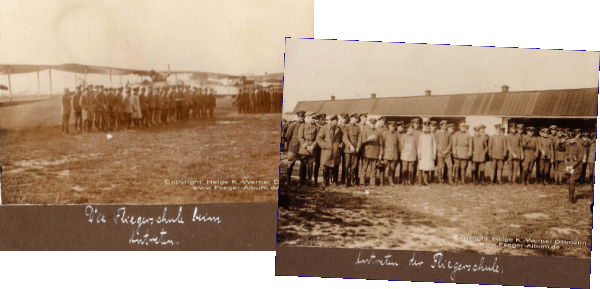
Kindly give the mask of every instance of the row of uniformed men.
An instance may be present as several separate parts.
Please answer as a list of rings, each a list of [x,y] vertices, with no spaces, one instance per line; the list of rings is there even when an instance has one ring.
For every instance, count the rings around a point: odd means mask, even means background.
[[[171,123],[177,121],[186,121],[191,117],[199,119],[213,118],[213,112],[216,105],[216,100],[212,89],[186,86],[167,86],[152,88],[133,86],[115,88],[98,85],[88,85],[84,91],[80,84],[72,94],[67,87],[62,97],[62,132],[68,134],[69,122],[71,111],[74,115],[76,133],[91,132],[93,127],[104,132],[120,129],[127,129],[133,126],[148,127],[154,125]]]
[[[477,126],[473,137],[467,132],[469,125],[464,122],[460,124],[460,132],[453,133],[454,125],[441,120],[439,131],[435,121],[424,120],[423,132],[419,131],[419,118],[413,120],[405,133],[403,122],[386,122],[384,117],[367,119],[367,114],[360,114],[361,121],[357,124],[359,115],[342,114],[331,118],[328,125],[323,122],[324,115],[318,116],[300,111],[297,122],[291,124],[283,123],[283,142],[289,141],[287,180],[289,185],[295,160],[300,159],[300,186],[306,182],[306,171],[313,171],[315,183],[318,178],[319,163],[323,164],[324,178],[324,186],[328,185],[330,180],[337,183],[339,165],[343,165],[342,182],[349,186],[356,183],[358,163],[361,165],[360,184],[364,186],[367,167],[371,168],[371,185],[375,184],[376,175],[383,185],[386,168],[389,176],[389,185],[394,185],[395,166],[399,167],[401,184],[413,184],[415,162],[418,169],[419,183],[428,184],[428,179],[433,178],[432,171],[436,171],[439,182],[443,182],[444,168],[448,171],[449,183],[458,182],[459,174],[463,185],[467,166],[471,164],[473,184],[484,183],[486,163],[491,163],[493,171],[490,178],[494,182],[501,183],[502,170],[506,161],[509,170],[508,175],[509,182],[514,184],[521,167],[522,183],[526,185],[535,164],[539,165],[536,175],[543,184],[549,184],[551,166],[554,166],[554,180],[559,185],[566,171],[565,162],[569,162],[569,152],[574,152],[578,146],[581,153],[578,163],[574,164],[575,172],[570,174],[569,181],[581,180],[585,177],[586,161],[594,162],[595,158],[595,134],[589,140],[589,133],[583,133],[578,129],[573,130],[568,142],[563,130],[554,126],[540,130],[540,137],[533,137],[534,127],[528,127],[526,136],[522,134],[525,125],[510,124],[510,134],[504,137],[500,123],[496,127],[496,134],[490,137],[486,134],[484,125]],[[590,182],[593,186],[593,165],[590,165]],[[350,124],[344,124],[349,117]],[[355,182],[351,182],[354,175]],[[496,178],[498,169],[500,173]]]
[[[250,88],[244,88],[240,89],[237,99],[238,113],[266,113],[281,112],[282,106],[283,92],[281,88],[271,86],[267,88],[263,88],[262,86],[257,86]]]

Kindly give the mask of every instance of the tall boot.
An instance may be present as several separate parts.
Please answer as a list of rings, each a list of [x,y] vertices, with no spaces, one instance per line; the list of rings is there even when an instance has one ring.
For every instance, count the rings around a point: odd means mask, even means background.
[[[330,168],[326,166],[324,166],[323,169],[323,177],[324,181],[323,184],[323,188],[329,186],[330,170]]]
[[[522,180],[523,185],[525,186],[529,185],[529,171],[525,170],[523,173]]]
[[[480,171],[479,174],[479,180],[481,185],[486,185],[485,180],[485,173],[484,171]]]
[[[424,184],[422,185],[429,186],[429,182],[428,180],[430,176],[431,175],[429,171],[428,172],[422,171],[420,172],[423,174]]]
[[[472,170],[472,185],[477,186],[479,184],[478,175],[476,170]]]
[[[454,185],[453,178],[454,178],[453,171],[453,170],[449,168],[447,171],[448,176],[447,177],[448,182],[450,185]]]
[[[291,178],[293,170],[293,164],[291,164],[286,170],[286,177],[287,175],[286,185],[289,186],[291,185]]]
[[[572,205],[575,201],[574,195],[575,193],[575,185],[572,183],[570,183],[569,186],[569,200]]]
[[[438,174],[438,183],[441,184],[443,183],[443,166],[442,168],[437,170]]]
[[[421,186],[422,184],[422,171],[418,170],[417,173],[417,182],[418,186]]]
[[[306,174],[307,164],[302,162],[300,163],[299,174],[299,179],[300,177],[299,183],[298,185],[300,186],[304,184],[306,181]]]
[[[465,185],[465,178],[466,168],[462,168],[460,169],[461,171],[461,184],[464,185]]]

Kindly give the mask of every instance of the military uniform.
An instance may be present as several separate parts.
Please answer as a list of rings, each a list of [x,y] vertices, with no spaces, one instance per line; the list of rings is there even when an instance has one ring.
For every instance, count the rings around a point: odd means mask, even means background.
[[[491,136],[489,143],[488,150],[488,154],[491,161],[492,172],[491,176],[491,180],[492,184],[495,181],[501,184],[502,175],[502,171],[504,163],[504,160],[507,154],[507,147],[506,138],[499,134]],[[497,174],[499,168],[500,170],[500,174]]]
[[[302,124],[304,117],[305,111],[298,111],[297,114],[301,120],[293,123],[288,127],[286,134],[286,139],[288,143],[288,167],[286,172],[287,180],[287,185],[291,184],[291,176],[293,171],[293,167],[295,163],[299,158],[298,154],[300,146],[300,141],[298,137],[299,129]],[[301,164],[299,177],[303,180],[306,178],[305,168]]]
[[[468,162],[472,155],[473,151],[473,144],[471,135],[467,132],[457,131],[455,135],[453,146],[453,152],[455,157],[455,161],[460,168],[461,178],[461,183],[464,184],[465,175]],[[455,182],[458,182],[458,174],[455,174]],[[464,123],[460,126],[465,125]]]
[[[72,109],[74,113],[75,119],[74,118],[75,124],[75,130],[78,134],[82,132],[82,108],[80,104],[80,99],[82,94],[81,89],[80,91],[81,86],[77,86],[75,94],[73,95],[72,102]]]
[[[329,185],[329,182],[332,178],[331,172],[333,167],[338,166],[341,162],[341,158],[340,145],[342,142],[342,130],[339,126],[335,125],[328,124],[321,127],[317,136],[317,142],[321,150],[321,161],[320,161],[323,166],[323,174],[324,182],[325,186]]]
[[[305,180],[302,175],[302,168],[306,171],[309,177],[313,174],[313,169],[319,170],[319,167],[313,168],[315,161],[315,152],[317,148],[316,144],[316,138],[319,128],[315,123],[304,123],[299,127],[298,138],[300,145],[299,152],[301,164],[301,175],[300,184],[304,184]]]
[[[517,176],[518,174],[522,156],[522,148],[521,141],[522,139],[520,135],[513,133],[509,133],[506,138],[506,141],[508,153],[508,168],[509,172],[508,177],[509,182],[516,183]]]
[[[565,144],[565,173],[568,177],[569,189],[569,198],[572,204],[574,202],[575,186],[582,172],[582,165],[585,152],[584,151],[583,147],[576,142],[571,143],[570,141]],[[566,171],[566,168],[572,168],[572,171]],[[570,134],[574,134],[571,131]]]
[[[410,133],[406,133],[401,136],[400,151],[400,158],[402,161],[402,177],[404,181],[403,183],[409,185],[414,183],[414,176],[415,164],[417,159],[418,137],[414,134],[414,130]]]
[[[370,168],[370,184],[371,186],[375,185],[376,177],[376,164],[379,157],[383,155],[383,141],[380,133],[376,129],[366,126],[360,135],[358,145],[359,149],[363,148],[363,157],[361,165],[360,176],[359,175],[361,185],[365,185],[365,181],[366,175]]]
[[[444,168],[444,164],[445,164],[449,173],[452,169],[452,151],[451,134],[447,131],[443,130],[439,130],[435,132],[435,137],[437,145],[437,164],[438,182],[441,183],[443,182]],[[453,183],[450,178],[450,183]]]
[[[538,138],[538,142],[539,162],[539,167],[540,171],[535,173],[539,174],[542,179],[543,184],[546,185],[551,181],[549,179],[550,175],[551,163],[555,162],[554,161],[554,146],[553,141],[550,137],[543,137]],[[546,131],[542,129],[542,133],[546,134]]]
[[[62,132],[67,134],[69,133],[68,126],[69,121],[72,108],[71,105],[71,98],[70,96],[71,94],[68,89],[65,89],[65,91],[61,99],[62,104],[61,109],[62,128]]]
[[[521,143],[523,153],[522,162],[523,171],[522,176],[522,181],[524,185],[529,185],[529,177],[534,168],[538,146],[537,145],[537,137],[527,135],[522,138],[522,145]],[[532,131],[534,130],[531,126],[528,131]]]
[[[358,169],[359,150],[358,143],[361,133],[361,129],[358,125],[350,123],[345,128],[343,132],[344,152],[345,156],[344,171],[346,171],[346,186],[349,186],[355,182],[356,182],[354,172]],[[358,116],[354,115],[353,118]]]
[[[383,160],[385,161],[385,165],[388,171],[388,185],[395,185],[394,178],[396,165],[398,161],[399,150],[400,146],[400,142],[398,138],[398,134],[393,130],[392,131],[388,130],[382,134],[383,150]],[[383,176],[381,180],[383,186],[384,181]],[[395,126],[392,127],[395,128]]]
[[[472,157],[472,179],[475,184],[484,183],[484,176],[485,170],[486,156],[488,152],[488,146],[487,137],[481,133],[472,137],[472,146],[473,150]]]
[[[565,159],[566,143],[567,141],[565,137],[559,137],[557,136],[554,140],[553,146],[554,148],[554,155],[555,165],[554,167],[555,181],[557,185],[563,184],[562,183],[565,169],[564,164]]]

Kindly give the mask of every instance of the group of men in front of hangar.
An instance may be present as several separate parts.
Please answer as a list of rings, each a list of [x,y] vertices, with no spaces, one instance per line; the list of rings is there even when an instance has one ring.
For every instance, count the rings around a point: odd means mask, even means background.
[[[366,113],[349,115],[344,113],[327,118],[324,114],[318,115],[313,112],[298,111],[295,120],[289,123],[284,121],[282,125],[282,144],[288,148],[288,163],[286,185],[291,185],[291,177],[295,161],[300,161],[298,186],[316,186],[321,164],[323,168],[323,185],[365,186],[369,174],[369,185],[429,185],[437,175],[437,183],[465,184],[466,169],[470,166],[473,185],[485,185],[485,174],[486,164],[491,164],[490,180],[492,184],[502,184],[503,171],[506,163],[509,184],[528,185],[535,167],[536,183],[560,185],[564,183],[569,184],[569,201],[574,202],[575,185],[594,185],[595,133],[583,132],[578,128],[560,128],[555,125],[538,129],[539,136],[533,136],[537,128],[509,122],[509,132],[506,136],[501,124],[495,125],[495,134],[491,136],[485,133],[485,125],[474,127],[474,136],[468,132],[469,125],[463,121],[458,124],[459,130],[455,132],[456,125],[443,120],[438,123],[427,118],[414,118],[410,123],[387,121],[383,116],[369,118]],[[589,168],[589,179],[584,178]]]
[[[268,113],[281,112],[282,110],[283,91],[281,87],[277,87],[273,86],[265,87],[258,85],[241,88],[236,98],[237,109],[239,113]]]
[[[201,119],[214,118],[214,109],[216,105],[216,99],[212,88],[192,87],[188,85],[178,85],[157,87],[131,86],[114,88],[101,85],[77,85],[75,93],[71,93],[67,87],[61,99],[62,107],[62,133],[69,134],[69,121],[72,113],[75,121],[74,127],[77,133],[91,133],[93,128],[103,132],[140,127],[146,127],[190,120],[190,118]]]

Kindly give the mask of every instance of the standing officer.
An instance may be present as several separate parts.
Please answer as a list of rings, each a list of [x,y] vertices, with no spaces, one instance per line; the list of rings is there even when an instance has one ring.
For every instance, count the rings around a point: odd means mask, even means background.
[[[584,150],[584,157],[582,165],[582,173],[579,179],[578,184],[583,185],[586,183],[585,177],[586,177],[587,170],[588,164],[587,166],[588,160],[588,154],[590,145],[589,134],[588,132],[584,132],[580,134],[580,138],[581,140],[582,141],[578,142],[582,147]]]
[[[313,172],[314,182],[315,185],[318,184],[318,178],[321,165],[321,147],[317,144],[314,149],[314,168]],[[313,118],[313,124],[316,125],[317,129],[317,133],[325,124],[326,126],[326,115],[324,114],[318,114],[320,115],[315,115]]]
[[[86,91],[82,93],[79,103],[82,109],[82,114],[83,124],[82,131],[87,133],[89,132],[88,127],[88,121],[90,116],[88,104],[88,99],[90,96],[90,90],[89,86],[88,86]]]
[[[537,138],[533,136],[534,130],[535,132],[535,127],[531,126],[527,128],[527,135],[523,138],[522,147],[523,153],[522,160],[523,172],[522,177],[522,181],[524,185],[529,185],[529,178],[530,174],[533,170],[535,162],[537,152]]]
[[[113,99],[113,120],[115,129],[122,129],[122,122],[123,102],[122,87],[119,87],[116,91],[116,92]]]
[[[568,134],[569,141],[566,143],[565,152],[565,173],[568,177],[569,191],[569,199],[572,204],[575,202],[575,187],[576,183],[580,176],[582,172],[582,164],[584,156],[584,150],[581,145],[578,144],[576,140],[578,134],[574,131],[570,131]]]
[[[516,181],[519,168],[521,165],[521,161],[523,153],[522,146],[522,137],[516,132],[518,131],[516,123],[509,123],[509,129],[510,133],[506,137],[508,153],[508,168],[509,172],[508,177],[508,181],[512,184],[516,184]]]
[[[354,175],[355,185],[359,185],[359,170],[362,165],[363,161],[364,152],[362,148],[359,148],[358,163],[358,165],[354,172]],[[366,112],[359,115],[360,119],[360,121],[358,125],[360,128],[362,133],[368,126],[367,123],[367,119],[368,115]]]
[[[474,128],[475,134],[472,138],[473,155],[472,156],[472,169],[471,167],[472,179],[474,185],[479,185],[477,184],[485,185],[485,174],[486,156],[488,153],[488,142],[484,133],[485,128],[484,124]]]
[[[392,120],[388,124],[388,131],[383,132],[382,136],[383,148],[383,159],[385,162],[385,166],[388,170],[388,185],[395,186],[394,179],[396,165],[398,161],[398,154],[400,143],[398,136],[396,132],[396,125]],[[381,185],[384,186],[384,179],[385,167],[381,176]]]
[[[320,162],[323,166],[323,174],[324,182],[323,186],[324,188],[328,186],[332,177],[332,170],[334,167],[338,167],[341,162],[341,157],[340,144],[342,144],[342,130],[338,125],[338,117],[334,115],[330,120],[329,123],[321,127],[317,136],[317,142],[321,151]]]
[[[139,89],[138,99],[139,103],[140,111],[140,127],[144,127],[146,125],[145,122],[147,114],[147,104],[146,91],[145,87],[141,86]]]
[[[523,139],[525,135],[524,130],[525,132],[525,128],[524,124],[518,124],[517,127],[517,135],[519,136],[521,144],[523,141]],[[520,182],[521,181],[522,183],[523,168],[523,166],[522,159],[520,163],[519,162],[519,166],[521,178]],[[523,158],[523,153],[521,156],[521,159]]]
[[[95,97],[95,108],[94,112],[95,116],[95,125],[98,130],[100,130],[100,129],[104,132],[106,131],[105,118],[105,112],[107,108],[106,106],[107,102],[106,101],[106,97],[103,90],[103,86],[101,85],[97,85],[96,88],[97,89]]]
[[[491,163],[492,170],[491,179],[492,185],[495,181],[498,184],[502,184],[502,172],[505,158],[507,154],[507,146],[505,137],[501,134],[501,124],[496,124],[495,126],[496,134],[491,137],[489,142],[488,153]],[[501,174],[497,174],[499,168]]]
[[[291,185],[291,177],[293,170],[294,165],[296,161],[300,159],[298,155],[300,144],[298,137],[299,129],[304,122],[305,112],[301,110],[296,113],[296,122],[292,123],[288,128],[286,134],[286,139],[288,143],[288,166],[286,172],[287,179],[285,185]],[[302,179],[306,178],[306,173],[301,165],[299,175]]]
[[[566,146],[567,139],[563,128],[557,128],[557,135],[554,139],[553,145],[554,149],[554,158],[555,162],[554,169],[554,177],[556,185],[562,185],[562,182],[565,169],[564,166]]]
[[[455,154],[453,150],[453,144],[455,141],[457,135],[455,132],[455,123],[451,123],[447,125],[448,132],[450,135],[450,148],[449,152],[452,159],[452,162],[453,166],[448,168],[447,177],[447,179],[450,184],[454,184],[454,182],[453,181],[458,174],[458,168],[456,159],[454,157]]]
[[[375,128],[379,134],[383,136],[384,131],[385,132],[389,130],[386,126],[386,120],[384,116],[379,116],[377,119],[376,126]],[[384,176],[385,172],[385,166],[383,166],[379,168],[376,166],[377,170],[377,177],[376,184],[378,184],[383,187]]]
[[[374,118],[370,118],[367,125],[361,133],[358,144],[359,149],[363,148],[363,157],[361,165],[360,178],[361,187],[365,185],[365,180],[369,167],[370,169],[370,185],[374,187],[376,178],[376,168],[377,160],[381,160],[383,155],[383,144],[381,134],[376,129],[374,124],[378,121]]]
[[[82,108],[80,104],[80,100],[82,93],[81,89],[83,85],[77,85],[75,94],[73,95],[72,102],[72,108],[74,113],[75,119],[75,125],[74,123],[76,133],[81,133],[82,131]]]
[[[345,155],[344,170],[347,176],[346,181],[346,187],[350,187],[351,185],[355,184],[356,180],[354,180],[355,176],[354,172],[358,167],[359,148],[358,144],[359,138],[361,134],[361,128],[357,124],[359,115],[355,113],[349,116],[350,122],[343,131],[344,153]]]
[[[436,131],[434,134],[437,146],[437,170],[438,182],[441,184],[444,180],[444,167],[446,167],[448,174],[451,174],[452,168],[453,167],[452,163],[451,152],[452,151],[451,134],[447,130],[447,121],[443,119],[440,123],[440,130]],[[450,177],[449,182],[452,186],[453,182]]]
[[[64,88],[64,93],[61,99],[62,104],[61,108],[62,128],[62,133],[65,134],[69,134],[68,125],[70,117],[71,111],[71,94],[69,90],[69,88]]]
[[[469,125],[462,121],[459,126],[461,130],[455,134],[457,136],[454,138],[453,149],[454,157],[458,173],[458,168],[460,168],[461,180],[461,184],[465,186],[465,176],[468,160],[472,157],[473,151],[473,144],[471,135],[467,132]],[[459,183],[458,182],[458,174],[455,175],[455,182]]]
[[[154,115],[156,106],[155,102],[155,96],[154,91],[152,87],[148,87],[147,92],[147,98],[148,110],[147,115],[148,113],[147,122],[148,126],[152,126],[155,125],[154,120]]]
[[[414,125],[407,125],[407,132],[401,136],[400,149],[400,158],[402,162],[402,170],[401,172],[403,181],[402,185],[410,185],[414,184],[414,177],[415,163],[417,159],[418,138],[414,133]]]
[[[305,122],[299,127],[298,138],[300,145],[299,152],[301,164],[300,175],[300,181],[299,186],[303,186],[306,181],[303,175],[304,171],[309,177],[308,184],[311,186],[317,185],[310,182],[310,178],[313,174],[313,169],[317,170],[320,168],[314,168],[315,158],[315,150],[317,146],[316,139],[319,127],[314,123],[313,117],[315,116],[315,112],[307,112],[305,115]]]
[[[131,126],[131,116],[133,111],[132,102],[131,91],[131,87],[127,86],[125,90],[125,95],[123,99],[123,127],[128,130]]]
[[[536,172],[541,176],[543,185],[546,185],[550,183],[550,167],[553,162],[554,164],[554,149],[553,140],[549,137],[547,128],[542,128],[541,132],[541,136],[538,140],[538,145],[540,168],[539,166],[540,171]]]
[[[345,184],[346,182],[346,170],[343,169],[345,162],[344,144],[343,140],[340,144],[341,168],[342,166],[341,183],[339,184]],[[338,118],[338,125],[342,131],[342,137],[343,135],[345,130],[348,122],[348,114],[344,113],[341,113]],[[340,166],[338,165],[333,168],[332,171],[333,179],[332,177],[333,182],[338,183],[339,170]]]
[[[399,176],[397,184],[402,184],[404,183],[402,167],[401,153],[402,149],[401,148],[401,144],[402,138],[404,134],[404,123],[403,121],[400,121],[396,122],[396,135],[398,139],[398,161],[396,166],[398,169],[398,174]]]
[[[209,115],[211,119],[214,118],[213,112],[216,106],[216,99],[215,94],[213,89],[211,87],[209,97],[210,104],[209,102]]]

